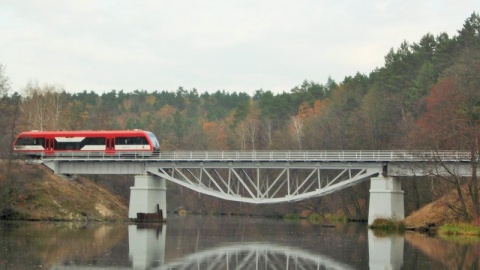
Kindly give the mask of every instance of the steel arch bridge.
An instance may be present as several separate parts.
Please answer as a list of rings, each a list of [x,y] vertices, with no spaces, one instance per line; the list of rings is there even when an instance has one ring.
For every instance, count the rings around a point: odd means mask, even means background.
[[[325,195],[382,174],[387,174],[387,164],[394,162],[418,162],[431,160],[438,157],[446,161],[469,161],[470,153],[449,151],[439,152],[409,151],[217,151],[199,152],[191,151],[189,152],[168,152],[162,153],[157,157],[146,157],[139,155],[123,156],[94,156],[88,157],[46,156],[40,161],[59,174],[131,174],[135,175],[146,174],[154,175],[201,193],[227,200],[258,204],[277,203],[295,201]]]
[[[127,174],[136,175],[135,186],[131,188],[130,210],[129,217],[134,218],[137,212],[154,213],[153,205],[159,204],[162,209],[166,209],[166,189],[165,180],[170,181],[201,193],[227,200],[258,204],[276,203],[297,201],[325,195],[369,179],[381,179],[372,189],[380,195],[387,191],[400,199],[385,198],[381,195],[377,196],[381,200],[375,203],[380,205],[383,201],[396,201],[390,204],[402,204],[401,208],[387,211],[397,213],[403,220],[403,193],[398,182],[388,177],[400,175],[428,175],[433,168],[423,166],[423,171],[417,168],[412,169],[412,164],[432,164],[438,161],[454,164],[467,164],[470,160],[470,153],[456,151],[290,151],[183,151],[179,152],[165,152],[155,156],[146,157],[141,154],[114,156],[110,155],[100,156],[96,155],[79,157],[73,156],[45,156],[38,161],[50,167],[56,174]],[[392,209],[398,205],[390,205]],[[157,197],[162,197],[159,203]]]

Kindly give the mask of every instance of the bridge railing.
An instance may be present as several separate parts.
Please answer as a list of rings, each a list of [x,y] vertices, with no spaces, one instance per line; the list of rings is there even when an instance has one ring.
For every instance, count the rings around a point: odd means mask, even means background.
[[[458,151],[442,151],[438,152],[430,151],[209,151],[205,152],[201,151],[176,151],[174,152],[168,152],[160,153],[159,158],[169,160],[184,160],[188,161],[203,160],[225,160],[240,161],[244,160],[263,161],[355,161],[431,161],[435,160],[452,161],[470,161],[470,153]]]
[[[296,161],[347,162],[380,162],[403,161],[470,161],[470,153],[465,151],[416,151],[386,150],[332,151],[327,151],[170,151],[157,153],[139,152],[110,154],[99,152],[82,152],[80,156],[78,152],[65,153],[67,152],[59,152],[49,155],[44,155],[39,158],[44,159],[71,159],[73,160],[86,159],[92,160],[97,159],[116,159],[129,160],[146,159],[164,161]]]

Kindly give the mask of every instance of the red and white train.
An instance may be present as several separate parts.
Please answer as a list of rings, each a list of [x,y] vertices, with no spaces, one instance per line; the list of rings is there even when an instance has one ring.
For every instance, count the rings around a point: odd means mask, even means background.
[[[25,155],[33,157],[54,155],[57,156],[93,156],[116,155],[128,155],[132,154],[144,156],[150,156],[160,151],[159,143],[156,137],[152,132],[140,130],[120,130],[116,131],[33,131],[23,132],[18,135],[13,145],[13,154]]]

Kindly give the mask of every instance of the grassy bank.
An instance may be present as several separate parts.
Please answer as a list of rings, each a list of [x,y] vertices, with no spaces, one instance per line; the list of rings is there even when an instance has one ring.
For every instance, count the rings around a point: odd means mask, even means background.
[[[446,224],[440,227],[438,231],[438,234],[442,236],[459,236],[476,237],[480,237],[480,227],[476,225],[468,223],[457,223],[453,224]]]

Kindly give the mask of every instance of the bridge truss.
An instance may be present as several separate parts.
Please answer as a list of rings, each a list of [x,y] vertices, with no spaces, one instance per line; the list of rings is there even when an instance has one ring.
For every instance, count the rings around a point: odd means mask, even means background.
[[[257,204],[296,201],[327,194],[379,174],[382,170],[381,164],[336,163],[329,164],[316,162],[256,162],[248,163],[231,161],[227,163],[218,162],[180,163],[176,162],[156,163],[146,167],[147,172],[201,193],[232,201],[244,202]]]

